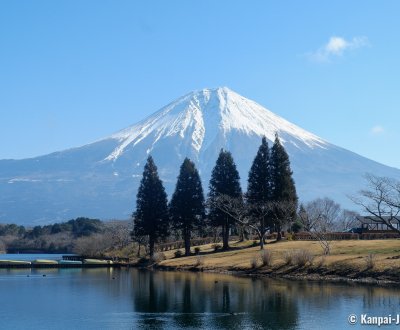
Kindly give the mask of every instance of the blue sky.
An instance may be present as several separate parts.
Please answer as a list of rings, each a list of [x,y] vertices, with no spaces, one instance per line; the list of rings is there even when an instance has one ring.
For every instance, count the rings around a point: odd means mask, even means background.
[[[400,168],[400,157],[397,153],[400,116],[400,38],[399,1],[303,1],[50,1],[0,1],[0,159],[30,157],[91,142],[132,124],[189,91],[206,87],[227,86],[246,97],[254,100],[290,121],[333,143],[383,163]]]

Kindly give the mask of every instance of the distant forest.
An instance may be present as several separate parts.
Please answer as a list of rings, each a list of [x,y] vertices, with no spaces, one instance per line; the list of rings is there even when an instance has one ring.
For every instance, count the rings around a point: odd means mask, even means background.
[[[116,236],[116,231],[120,232],[125,231],[129,233],[128,223],[123,221],[111,221],[106,223],[96,219],[80,217],[66,222],[58,223],[42,226],[35,226],[31,228],[12,224],[0,224],[0,252],[17,253],[43,252],[44,253],[66,253],[79,252],[88,248],[89,243],[98,245],[100,241],[109,242],[113,241],[109,235]]]

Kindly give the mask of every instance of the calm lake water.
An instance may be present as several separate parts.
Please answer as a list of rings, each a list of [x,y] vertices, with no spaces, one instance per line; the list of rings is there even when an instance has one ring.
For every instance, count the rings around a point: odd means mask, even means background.
[[[0,329],[178,329],[182,328],[227,329],[328,329],[360,328],[367,329],[375,328],[370,326],[351,326],[348,322],[348,314],[368,313],[375,316],[395,315],[400,312],[400,290],[396,288],[387,288],[357,285],[332,284],[264,279],[255,279],[216,274],[173,272],[145,271],[134,269],[112,269],[97,268],[93,269],[0,269]],[[382,328],[400,328],[393,325]]]

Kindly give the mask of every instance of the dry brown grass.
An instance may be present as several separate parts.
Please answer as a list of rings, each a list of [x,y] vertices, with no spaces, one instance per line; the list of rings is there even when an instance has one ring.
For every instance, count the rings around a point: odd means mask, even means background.
[[[260,259],[263,266],[272,266],[273,261],[273,257],[272,252],[266,249],[263,249],[265,250],[260,251]]]
[[[310,264],[309,262],[307,267],[322,268],[336,270],[343,272],[350,271],[363,271],[367,270],[366,260],[370,254],[374,255],[374,266],[373,268],[375,272],[396,271],[400,274],[399,262],[400,256],[400,240],[396,239],[389,240],[358,240],[336,241],[332,242],[332,250],[330,256],[323,256],[323,252],[317,242],[313,241],[294,241],[270,242],[265,247],[273,256],[272,264],[268,268],[272,271],[290,266],[285,262],[285,254],[288,251],[306,251],[310,255],[315,256],[315,260]],[[260,256],[260,248],[252,246],[252,241],[231,243],[232,250],[215,252],[211,244],[201,246],[202,260],[202,268],[206,270],[248,270],[252,268],[251,260]],[[196,256],[183,257],[178,259],[174,258],[174,251],[165,252],[166,259],[159,264],[167,267],[188,268],[195,266],[197,262]],[[263,268],[262,263],[259,268]]]

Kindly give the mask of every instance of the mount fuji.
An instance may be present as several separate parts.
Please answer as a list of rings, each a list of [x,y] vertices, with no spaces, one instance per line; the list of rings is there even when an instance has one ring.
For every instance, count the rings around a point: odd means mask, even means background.
[[[365,184],[363,174],[370,173],[400,179],[400,170],[386,166],[329,143],[280,117],[258,104],[225,87],[192,92],[176,100],[140,122],[90,144],[34,158],[19,160],[0,160],[0,222],[27,224],[40,224],[64,220],[82,216],[104,219],[127,219],[134,209],[137,191],[146,159],[151,154],[154,158],[169,196],[173,191],[180,165],[186,156],[196,163],[203,181],[203,189],[207,191],[211,172],[221,148],[231,151],[241,177],[242,189],[246,189],[248,171],[264,135],[271,145],[277,132],[289,156],[300,201],[306,201],[319,197],[329,197],[349,208],[354,208],[347,196],[360,190]]]

